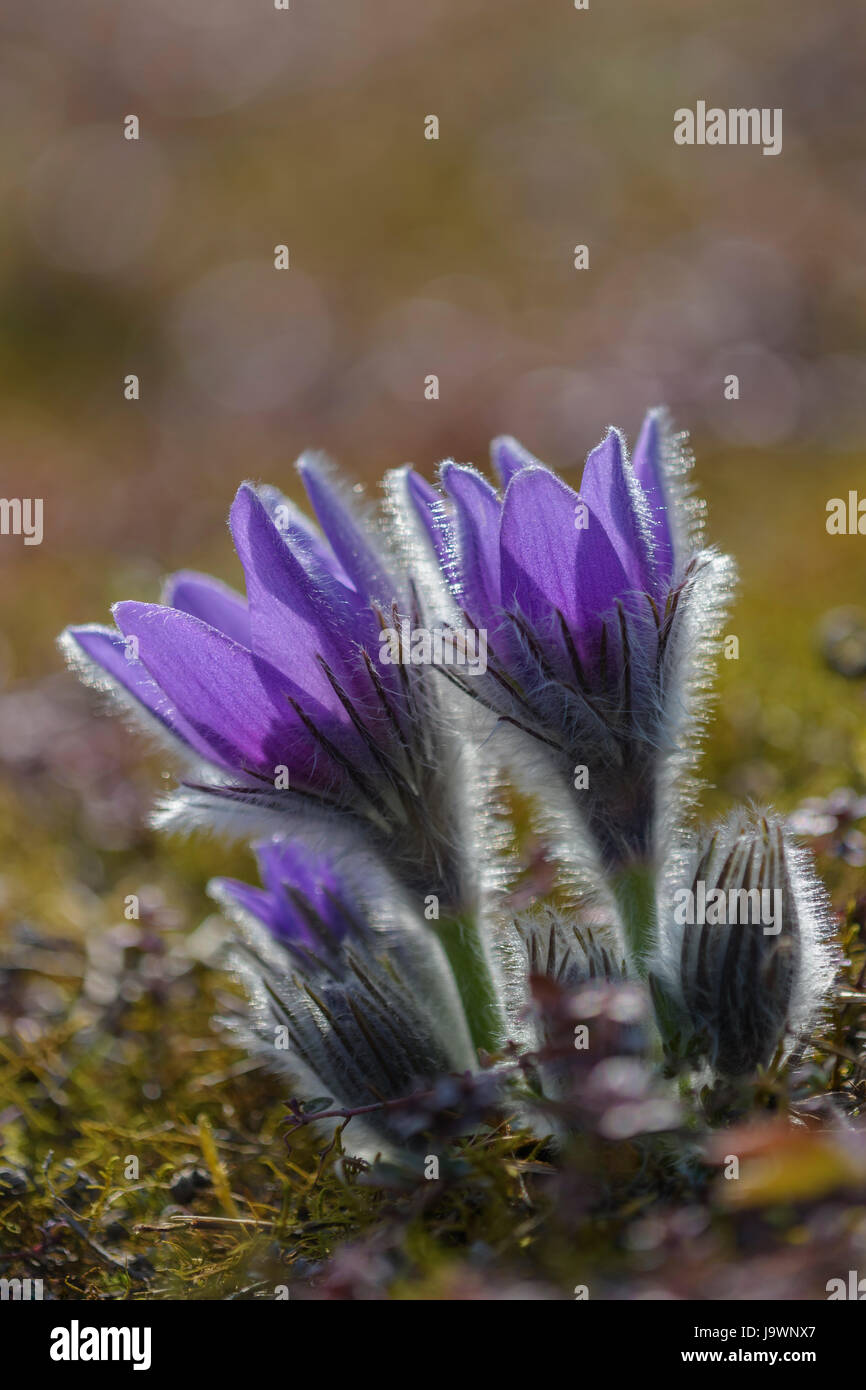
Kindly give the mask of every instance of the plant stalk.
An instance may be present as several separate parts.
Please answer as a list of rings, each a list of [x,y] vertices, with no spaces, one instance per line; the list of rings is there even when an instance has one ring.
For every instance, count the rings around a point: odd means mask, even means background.
[[[466,915],[442,920],[439,925],[438,933],[444,950],[450,963],[466,1017],[472,1041],[476,1048],[495,1054],[505,1042],[505,1023],[499,1000],[499,996],[481,936],[478,921]]]

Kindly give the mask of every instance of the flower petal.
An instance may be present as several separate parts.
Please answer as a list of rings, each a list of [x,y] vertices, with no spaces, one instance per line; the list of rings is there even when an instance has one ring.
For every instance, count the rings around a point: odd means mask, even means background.
[[[181,571],[170,577],[164,588],[162,600],[165,605],[197,617],[242,645],[250,647],[250,620],[246,601],[228,586],[208,575],[192,571]]]
[[[353,895],[334,870],[330,859],[323,855],[312,852],[307,846],[282,839],[274,839],[253,845],[256,854],[263,883],[272,895],[287,900],[286,888],[293,889],[302,896],[325,925],[333,938],[342,939],[349,929],[349,919],[344,902],[351,902]],[[310,928],[309,918],[296,907],[290,908],[305,927]]]
[[[344,904],[352,901],[352,896],[333,869],[331,861],[325,856],[311,852],[306,846],[279,837],[253,845],[264,889],[259,889],[234,879],[216,879],[210,886],[222,898],[228,897],[244,910],[265,923],[277,939],[289,945],[329,949],[345,937],[351,926],[349,912]]]
[[[455,505],[455,526],[457,534],[462,602],[471,618],[479,627],[490,628],[497,626],[501,609],[500,586],[499,530],[502,507],[494,489],[477,471],[470,467],[448,463],[443,466],[441,474],[443,484]]]
[[[662,456],[662,434],[661,411],[649,411],[644,419],[632,460],[634,473],[646,496],[649,505],[653,541],[660,580],[669,583],[673,572],[674,564],[674,543],[669,514],[669,504],[665,486],[665,479]]]
[[[312,573],[330,575],[347,588],[352,588],[352,584],[329,544],[324,538],[319,529],[294,502],[273,485],[261,484],[253,489],[269,514],[277,529],[291,547],[296,556]]]
[[[398,595],[396,583],[388,571],[378,550],[370,543],[361,524],[346,501],[343,486],[331,480],[327,464],[318,456],[307,454],[298,459],[297,468],[319,521],[337,557],[357,591],[369,598],[376,598],[388,606]]]
[[[646,502],[625,456],[621,435],[612,428],[601,443],[588,455],[580,487],[580,495],[603,525],[614,545],[627,578],[627,589],[656,594],[659,586],[650,536]]]
[[[140,659],[168,699],[213,751],[220,764],[240,771],[247,769],[273,782],[275,769],[281,765],[308,784],[332,786],[339,778],[340,769],[327,761],[287,699],[293,684],[265,660],[258,657],[195,617],[158,605],[126,602],[115,605],[114,616],[123,634],[137,637]]]
[[[310,947],[315,946],[315,939],[298,914],[292,911],[283,894],[255,887],[238,880],[226,878],[217,878],[211,882],[211,890],[222,899],[227,897],[242,910],[264,923],[276,939],[288,944]]]
[[[514,477],[507,490],[503,509],[501,533],[502,574],[501,589],[504,604],[516,603],[533,621],[547,625],[553,607],[558,608],[570,624],[588,613],[609,610],[626,587],[625,572],[609,536],[587,503],[587,526],[580,527],[579,498],[572,489],[545,468],[523,470]]]
[[[490,446],[490,455],[493,466],[501,480],[503,488],[507,488],[512,477],[518,472],[527,467],[541,467],[545,466],[512,436],[501,436],[494,439]]]
[[[290,677],[293,685],[310,694],[340,718],[340,707],[317,656],[322,656],[331,666],[340,665],[353,641],[366,634],[372,618],[358,597],[335,582],[325,583],[322,574],[313,577],[278,530],[255,490],[247,484],[240,487],[231,511],[230,523],[235,544],[244,569],[250,614],[252,650]],[[359,613],[365,613],[366,627],[358,631]]]
[[[62,641],[68,657],[89,683],[120,689],[140,704],[145,712],[153,717],[175,738],[179,740],[199,757],[225,765],[214,746],[175,708],[140,660],[129,658],[130,646],[119,631],[96,625],[83,625],[66,629]],[[106,677],[105,681],[95,677],[95,668]]]
[[[405,471],[406,488],[410,500],[426,531],[441,566],[446,569],[450,562],[450,542],[448,521],[445,515],[443,499],[433,486],[410,466],[406,466]]]

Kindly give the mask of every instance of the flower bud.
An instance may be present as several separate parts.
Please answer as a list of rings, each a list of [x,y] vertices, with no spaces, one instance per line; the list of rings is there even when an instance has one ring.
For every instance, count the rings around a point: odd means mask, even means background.
[[[730,1077],[747,1075],[768,1064],[786,1038],[790,1043],[810,1026],[823,1003],[832,977],[833,954],[827,940],[831,930],[828,900],[805,852],[794,845],[777,815],[741,812],[715,828],[692,859],[689,869],[671,875],[663,893],[660,914],[661,938],[653,971],[666,996],[680,1013],[681,1035],[689,1053],[706,1056],[716,1071]]]

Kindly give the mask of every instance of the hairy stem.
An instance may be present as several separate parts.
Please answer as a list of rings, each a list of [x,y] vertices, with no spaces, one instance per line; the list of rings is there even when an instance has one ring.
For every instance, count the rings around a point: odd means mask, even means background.
[[[500,1049],[505,1039],[505,1022],[500,1005],[498,993],[476,919],[466,916],[445,919],[439,923],[439,937],[452,969],[474,1047],[493,1053]]]
[[[646,979],[648,971],[648,962],[656,942],[655,872],[651,864],[641,861],[633,861],[617,871],[611,878],[611,886],[620,912],[630,964],[635,973],[642,979]]]
[[[634,861],[619,870],[612,877],[611,885],[620,913],[631,970],[642,980],[648,980],[649,965],[657,939],[656,880],[653,865],[645,861]],[[673,1034],[673,1022],[666,997],[650,977],[651,994],[656,1027],[649,1039],[653,1057],[658,1065],[663,1065]]]

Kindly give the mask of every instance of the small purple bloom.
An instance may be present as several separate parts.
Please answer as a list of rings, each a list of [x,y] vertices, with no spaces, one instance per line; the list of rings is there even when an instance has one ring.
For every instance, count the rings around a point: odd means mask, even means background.
[[[308,851],[304,845],[275,839],[255,845],[263,887],[257,888],[238,880],[218,879],[212,881],[211,891],[227,904],[256,918],[268,928],[274,938],[292,952],[309,952],[332,957],[338,954],[341,943],[358,925],[350,904],[352,893],[328,857]]]
[[[469,1070],[478,1063],[455,982],[437,937],[414,911],[398,885],[372,860],[360,872],[357,865],[274,840],[257,847],[264,887],[260,890],[232,880],[213,880],[208,890],[237,927],[231,962],[249,997],[250,1014],[235,1021],[236,1030],[273,1066],[283,1068],[308,1097],[327,1097],[338,1109],[371,1108],[373,1113],[352,1125],[352,1150],[370,1155],[404,1141],[381,1103],[403,1099],[442,1074]]]

